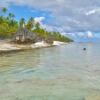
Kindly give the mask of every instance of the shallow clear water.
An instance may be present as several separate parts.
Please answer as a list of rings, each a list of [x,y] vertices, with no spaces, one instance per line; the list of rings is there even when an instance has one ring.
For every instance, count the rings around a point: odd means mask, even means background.
[[[0,55],[0,100],[100,100],[100,44],[91,43],[73,43],[71,44],[65,45],[57,47],[44,48],[31,50],[22,52],[20,52],[5,54]],[[87,49],[86,51],[82,51],[85,46]]]

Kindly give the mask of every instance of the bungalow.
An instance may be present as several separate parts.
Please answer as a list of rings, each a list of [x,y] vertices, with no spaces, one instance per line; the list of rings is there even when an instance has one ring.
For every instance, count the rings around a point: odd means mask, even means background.
[[[19,28],[15,35],[14,40],[15,42],[20,43],[31,43],[35,42],[37,37],[35,33],[29,31],[28,29],[22,27],[20,28]]]

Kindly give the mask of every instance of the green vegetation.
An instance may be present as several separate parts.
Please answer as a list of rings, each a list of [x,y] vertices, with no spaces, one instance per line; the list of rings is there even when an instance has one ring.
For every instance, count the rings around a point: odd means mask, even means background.
[[[17,31],[19,27],[24,27],[30,31],[36,33],[36,34],[39,38],[43,39],[48,42],[50,42],[52,40],[67,42],[71,42],[72,40],[67,37],[62,35],[58,32],[50,32],[45,29],[42,28],[40,24],[40,23],[34,21],[34,18],[32,17],[26,22],[24,18],[22,18],[18,21],[15,20],[15,15],[12,13],[10,13],[7,15],[8,10],[6,8],[2,8],[2,13],[0,17],[0,38],[4,39],[5,38],[12,38],[15,34]]]
[[[14,19],[15,15],[13,13],[9,13],[7,17],[6,15],[7,9],[6,8],[2,8],[2,15],[0,17],[0,38],[5,38],[10,37],[17,31],[18,27],[18,22],[15,20]]]

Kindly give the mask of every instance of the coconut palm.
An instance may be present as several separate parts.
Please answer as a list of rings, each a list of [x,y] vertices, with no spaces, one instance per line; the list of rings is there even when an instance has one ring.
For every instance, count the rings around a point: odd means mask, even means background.
[[[40,28],[40,23],[38,21],[35,25],[35,29],[39,30]]]
[[[26,26],[25,25],[25,19],[23,18],[21,18],[19,22],[19,26],[22,27]]]
[[[28,21],[26,27],[28,30],[32,30],[32,29],[34,25],[34,18],[32,16]]]
[[[7,10],[7,8],[3,7],[2,9],[2,13],[5,14],[6,14]]]
[[[3,16],[0,16],[0,24],[4,23],[3,22]]]
[[[9,19],[13,19],[15,16],[13,13],[9,13]]]

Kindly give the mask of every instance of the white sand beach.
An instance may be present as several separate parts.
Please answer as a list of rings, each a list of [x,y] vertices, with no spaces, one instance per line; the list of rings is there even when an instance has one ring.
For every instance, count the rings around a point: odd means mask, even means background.
[[[27,45],[23,45],[13,44],[9,42],[5,41],[0,41],[0,52],[11,51],[17,51],[21,50],[25,49],[23,50],[27,49],[31,49],[44,47],[55,46],[59,46],[64,44],[68,44],[67,43],[58,41],[54,41],[52,45],[49,44],[43,41],[37,42],[33,44]]]
[[[57,46],[67,44],[66,42],[55,41],[54,40],[53,45]]]

